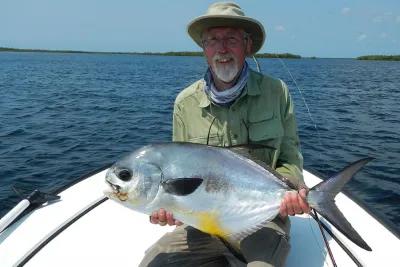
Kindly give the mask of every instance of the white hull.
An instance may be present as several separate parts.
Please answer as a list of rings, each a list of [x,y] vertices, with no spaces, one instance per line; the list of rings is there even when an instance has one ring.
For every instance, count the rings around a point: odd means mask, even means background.
[[[173,230],[173,227],[163,227],[150,224],[148,216],[134,212],[110,200],[102,202],[75,221],[76,215],[81,213],[103,198],[102,192],[105,187],[104,180],[105,170],[82,181],[60,193],[61,201],[39,208],[24,217],[0,234],[0,266],[17,266],[25,263],[25,266],[118,266],[126,265],[137,266],[143,257],[145,250],[166,232]],[[391,266],[397,264],[397,256],[400,246],[400,240],[380,223],[344,194],[339,194],[336,198],[337,205],[354,227],[372,248],[372,252],[366,251],[358,247],[339,233],[332,227],[333,231],[364,266]],[[291,217],[292,226],[291,241],[292,248],[288,259],[287,266],[333,266],[326,249],[318,226],[314,220],[307,215]],[[357,266],[354,262],[334,240],[327,235],[334,256],[338,266]],[[309,188],[321,180],[308,172],[304,172],[306,182]]]

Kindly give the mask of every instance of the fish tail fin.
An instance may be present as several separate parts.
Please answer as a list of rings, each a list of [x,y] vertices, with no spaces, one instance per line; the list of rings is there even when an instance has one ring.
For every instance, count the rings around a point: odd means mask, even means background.
[[[322,215],[333,225],[348,238],[363,249],[370,251],[373,251],[369,246],[350,224],[336,205],[334,198],[342,189],[345,184],[366,164],[373,159],[369,157],[357,161],[351,164],[335,175],[311,188],[308,194],[307,199],[311,207],[317,211]]]

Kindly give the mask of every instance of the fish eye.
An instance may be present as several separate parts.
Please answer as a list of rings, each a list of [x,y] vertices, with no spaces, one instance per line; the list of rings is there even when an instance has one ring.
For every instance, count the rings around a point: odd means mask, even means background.
[[[132,176],[132,175],[130,171],[126,169],[123,169],[119,171],[117,175],[119,179],[121,179],[123,181],[127,181],[131,180]]]

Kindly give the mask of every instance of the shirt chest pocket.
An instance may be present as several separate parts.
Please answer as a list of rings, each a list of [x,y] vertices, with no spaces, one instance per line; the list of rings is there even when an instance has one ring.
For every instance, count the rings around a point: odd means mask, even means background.
[[[278,141],[283,137],[284,133],[283,127],[280,119],[275,116],[273,112],[266,112],[262,113],[251,114],[253,115],[249,117],[249,121],[248,125],[249,133],[249,138],[251,142],[258,143],[269,143],[272,145]]]
[[[266,146],[264,149],[255,149],[250,152],[252,155],[268,164],[273,168],[275,168],[277,162],[277,158],[279,154],[281,141],[284,134],[284,130],[280,119],[274,116],[273,112],[268,112],[264,113],[258,113],[250,117],[249,116],[248,128],[248,132],[249,142],[253,144],[258,144]]]

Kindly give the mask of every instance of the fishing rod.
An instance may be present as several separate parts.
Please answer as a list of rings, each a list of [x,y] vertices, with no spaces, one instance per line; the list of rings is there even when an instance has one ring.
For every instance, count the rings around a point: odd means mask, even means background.
[[[25,198],[24,198],[11,210],[3,217],[0,220],[0,234],[4,230],[11,224],[26,210],[30,207],[35,206],[39,206],[47,203],[49,204],[59,200],[60,196],[53,194],[49,194],[38,190],[34,190],[34,191]],[[23,196],[19,190],[13,187],[13,189],[18,195]]]
[[[25,197],[23,193],[14,186],[12,186],[13,191],[22,199],[16,206],[0,219],[0,234],[11,225],[27,214],[29,212],[35,209],[44,205],[49,205],[57,201],[61,201],[61,197],[59,195],[61,192],[85,179],[99,172],[109,168],[113,163],[107,163],[106,165],[94,170],[89,173],[79,177],[62,186],[55,189],[48,193],[39,190],[35,190],[27,196]]]

